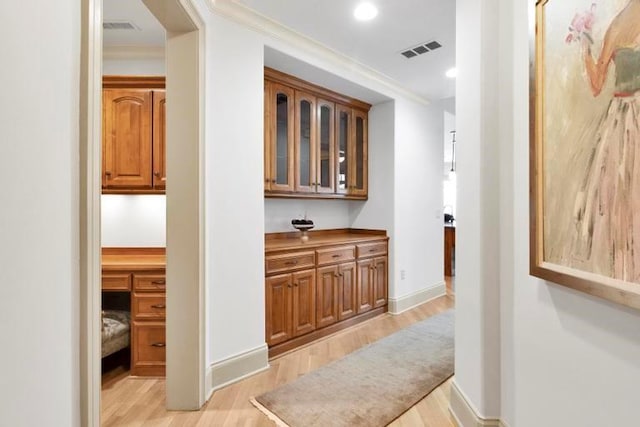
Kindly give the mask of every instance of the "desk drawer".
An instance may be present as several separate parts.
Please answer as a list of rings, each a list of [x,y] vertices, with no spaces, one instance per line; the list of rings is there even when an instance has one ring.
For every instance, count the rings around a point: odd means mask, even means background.
[[[119,273],[106,273],[102,275],[102,290],[109,291],[131,291],[131,274]]]
[[[382,255],[387,253],[387,242],[374,242],[376,243],[361,244],[357,245],[357,255],[359,259],[365,257]]]
[[[164,274],[134,274],[133,279],[133,289],[139,291],[164,291],[166,288],[166,279]]]
[[[355,247],[351,246],[345,246],[343,247],[337,247],[325,249],[320,249],[316,251],[318,259],[318,265],[322,265],[341,262],[348,261],[355,259]]]
[[[132,317],[137,320],[162,319],[166,319],[166,298],[164,293],[134,293],[132,300]]]
[[[315,252],[295,252],[286,254],[269,256],[265,259],[266,267],[266,273],[269,274],[291,270],[305,268],[313,268],[315,265]]]
[[[134,367],[164,364],[166,360],[166,340],[165,321],[151,322],[139,322],[133,321],[133,336],[132,357]]]

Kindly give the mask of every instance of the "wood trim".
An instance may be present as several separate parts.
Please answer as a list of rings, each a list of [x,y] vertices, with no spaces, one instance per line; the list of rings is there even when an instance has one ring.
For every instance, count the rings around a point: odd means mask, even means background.
[[[164,89],[166,85],[166,80],[164,76],[141,76],[119,75],[105,75],[102,79],[102,85],[103,89],[111,88],[115,89],[132,88]]]
[[[166,248],[162,247],[102,247],[102,255],[162,255],[166,255]]]
[[[265,192],[264,197],[267,198],[291,198],[302,199],[300,198],[309,199],[319,199],[327,200],[331,199],[344,200],[357,200],[364,201],[368,200],[368,196],[363,196],[349,195],[337,193],[314,193],[310,194],[294,193],[283,193]]]
[[[272,346],[269,350],[269,358],[270,360],[294,349],[299,349],[299,347],[311,343],[320,338],[323,338],[367,320],[382,315],[387,312],[387,305],[383,307],[377,308],[364,313],[359,314],[353,317],[335,324],[314,331],[302,336],[297,337],[282,343]]]
[[[308,232],[311,239],[312,237],[319,238],[317,237],[339,236],[346,237],[345,234],[355,234],[357,235],[383,237],[388,240],[387,232],[384,230],[364,229],[345,228],[343,229],[312,230]],[[296,231],[292,232],[283,232],[265,233],[265,241],[298,238],[299,236],[299,232]],[[345,244],[345,242],[338,242],[335,244]],[[312,245],[305,245],[305,247],[315,247]],[[352,244],[350,240],[347,244]],[[325,243],[322,246],[329,244]]]
[[[131,195],[161,195],[166,194],[165,189],[111,189],[105,188],[102,190],[102,194],[110,194]]]
[[[274,82],[281,83],[299,90],[314,93],[324,99],[343,104],[367,112],[371,109],[371,104],[338,93],[328,89],[305,81],[293,76],[268,67],[264,67],[264,78]]]

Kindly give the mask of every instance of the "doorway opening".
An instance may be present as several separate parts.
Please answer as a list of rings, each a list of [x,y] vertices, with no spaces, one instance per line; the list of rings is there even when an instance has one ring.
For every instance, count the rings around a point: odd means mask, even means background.
[[[202,97],[204,82],[202,53],[204,22],[191,3],[177,0],[147,0],[137,5],[149,10],[166,31],[165,60],[166,88],[166,130],[152,124],[154,107],[160,110],[160,103],[153,103],[155,89],[160,94],[160,88],[139,88],[151,100],[149,120],[141,128],[154,127],[166,137],[166,195],[160,194],[161,177],[157,177],[158,188],[154,188],[155,169],[151,181],[151,194],[119,194],[106,199],[102,188],[109,178],[117,177],[125,181],[135,174],[118,172],[133,170],[123,158],[112,157],[114,150],[103,153],[103,124],[110,137],[117,134],[102,111],[113,97],[103,93],[103,73],[119,69],[130,75],[135,69],[126,70],[126,64],[140,66],[141,49],[129,48],[130,60],[116,64],[111,59],[103,62],[102,1],[85,0],[83,4],[82,97],[82,132],[87,142],[81,151],[81,278],[85,286],[81,295],[81,406],[82,425],[100,425],[100,409],[103,294],[114,300],[107,301],[129,315],[129,355],[120,359],[138,374],[160,374],[144,363],[149,353],[155,363],[163,356],[166,361],[166,388],[168,409],[198,409],[204,402],[204,293],[203,196],[203,146],[201,125],[204,114]],[[166,246],[166,276],[161,275],[161,266],[151,271],[110,274],[104,269],[103,246],[146,246],[151,255],[159,255]],[[128,100],[114,115],[132,121],[146,112],[143,105]],[[138,229],[132,241],[131,215],[154,212],[144,220],[147,234],[143,239]],[[166,332],[160,333],[161,315],[166,316]],[[117,171],[104,168],[105,162],[115,166]],[[167,210],[163,225],[162,216],[164,205]],[[123,212],[128,214],[126,221],[122,220]],[[139,144],[142,138],[133,138]],[[123,1],[109,0],[115,4]]]

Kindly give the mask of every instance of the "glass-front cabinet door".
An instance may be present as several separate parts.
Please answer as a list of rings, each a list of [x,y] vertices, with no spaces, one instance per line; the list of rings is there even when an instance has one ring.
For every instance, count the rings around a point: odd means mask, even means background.
[[[335,137],[334,126],[335,108],[334,103],[324,100],[318,99],[317,125],[316,176],[316,191],[319,193],[334,193],[335,170]]]
[[[352,163],[352,185],[349,194],[356,195],[367,195],[368,187],[368,134],[367,113],[354,109],[353,112],[354,128],[353,133],[354,143],[354,147]]]
[[[296,119],[295,134],[295,160],[294,164],[295,170],[295,192],[315,192],[316,188],[316,167],[315,163],[316,159],[315,151],[316,147],[316,102],[315,97],[300,91],[296,91],[296,110],[295,115]]]
[[[269,92],[270,104],[265,106],[265,133],[269,135],[267,147],[265,147],[265,156],[269,159],[268,167],[265,163],[265,171],[268,188],[272,191],[294,191],[294,139],[295,125],[294,120],[295,102],[294,89],[272,82]]]
[[[341,194],[348,194],[350,189],[350,171],[349,163],[351,160],[352,133],[351,128],[352,117],[350,108],[340,105],[336,105],[336,130],[335,134],[337,139],[336,144],[336,160],[335,164],[336,169],[335,173],[336,179],[336,193]]]

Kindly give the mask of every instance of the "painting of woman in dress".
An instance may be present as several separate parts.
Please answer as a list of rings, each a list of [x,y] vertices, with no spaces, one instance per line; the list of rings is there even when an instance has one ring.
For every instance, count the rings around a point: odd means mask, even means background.
[[[547,9],[545,72],[545,152],[544,211],[545,261],[627,282],[640,283],[640,0],[611,0],[597,3],[555,2],[559,7]],[[584,5],[581,12],[575,10],[579,4]]]

